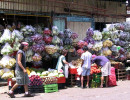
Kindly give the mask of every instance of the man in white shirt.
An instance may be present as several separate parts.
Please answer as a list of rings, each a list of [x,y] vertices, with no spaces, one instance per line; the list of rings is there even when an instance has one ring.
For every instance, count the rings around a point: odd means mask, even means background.
[[[86,86],[88,89],[89,85],[89,77],[90,73],[91,65],[92,54],[88,51],[88,47],[86,46],[83,47],[84,52],[81,56],[82,62],[82,68],[81,81],[81,88],[83,88],[84,75],[85,76],[87,76],[87,85]]]

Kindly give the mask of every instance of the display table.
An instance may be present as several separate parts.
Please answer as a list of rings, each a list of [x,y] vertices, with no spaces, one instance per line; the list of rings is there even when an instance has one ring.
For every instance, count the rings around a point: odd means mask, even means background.
[[[57,80],[58,85],[60,83],[66,83],[66,78],[64,77],[58,77]]]

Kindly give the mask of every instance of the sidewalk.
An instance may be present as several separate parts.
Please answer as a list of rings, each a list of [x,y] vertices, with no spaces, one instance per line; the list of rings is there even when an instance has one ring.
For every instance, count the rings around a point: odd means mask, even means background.
[[[7,94],[0,94],[0,100],[24,100],[22,99],[27,100],[130,100],[130,81],[126,80],[127,81],[119,81],[117,82],[118,86],[106,88],[91,88],[87,89],[75,88],[71,88],[60,90],[58,91],[60,92],[48,93],[37,93],[36,92],[35,97],[27,98],[21,97],[25,94],[15,94],[16,98],[9,98]],[[3,92],[7,92],[8,89],[7,86],[5,87],[0,87],[0,91]]]

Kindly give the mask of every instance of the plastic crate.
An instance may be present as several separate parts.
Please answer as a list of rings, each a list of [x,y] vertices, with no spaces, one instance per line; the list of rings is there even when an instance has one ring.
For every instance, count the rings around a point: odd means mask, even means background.
[[[66,82],[66,78],[64,77],[60,77],[58,78],[57,79],[57,83],[65,83]]]
[[[28,86],[28,88],[29,92],[34,93],[42,93],[43,91],[43,86],[41,85],[39,86]]]
[[[101,75],[99,74],[93,74],[93,81],[97,82],[95,83],[100,83],[101,81]]]
[[[49,85],[44,85],[44,91],[45,93],[58,92],[58,84],[47,84]]]
[[[69,68],[69,73],[72,74],[77,74],[77,68]]]
[[[115,69],[119,69],[120,68],[119,64],[114,64],[112,65]]]
[[[130,75],[127,75],[127,80],[130,80]]]

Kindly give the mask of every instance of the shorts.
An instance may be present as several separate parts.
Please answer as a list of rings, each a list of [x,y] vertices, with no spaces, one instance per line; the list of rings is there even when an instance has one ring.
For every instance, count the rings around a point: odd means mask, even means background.
[[[29,80],[28,74],[21,71],[15,71],[16,79],[16,83],[19,85],[28,85],[30,81]]]
[[[111,64],[112,63],[108,62],[101,68],[102,76],[107,76],[111,74]]]
[[[90,74],[90,69],[88,69],[84,67],[82,67],[82,72],[81,76],[89,76]]]

